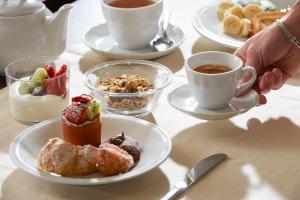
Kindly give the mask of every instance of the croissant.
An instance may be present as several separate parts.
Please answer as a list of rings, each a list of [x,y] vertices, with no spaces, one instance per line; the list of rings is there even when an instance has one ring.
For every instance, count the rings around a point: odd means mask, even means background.
[[[78,146],[69,143],[59,138],[51,138],[47,143],[40,151],[37,159],[37,163],[38,167],[41,171],[53,173],[65,176],[84,175],[92,173],[98,170],[96,166],[99,152],[98,148],[90,145]]]

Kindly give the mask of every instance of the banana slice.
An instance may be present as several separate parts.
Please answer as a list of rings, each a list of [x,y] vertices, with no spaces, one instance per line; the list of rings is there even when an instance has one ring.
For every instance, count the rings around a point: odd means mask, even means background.
[[[241,26],[242,26],[240,35],[243,37],[248,37],[249,33],[250,35],[251,27],[251,21],[249,19],[243,18],[241,21]]]
[[[231,7],[226,10],[225,9],[224,16],[225,17],[229,15],[234,15],[240,18],[240,19],[244,18],[243,12],[241,7],[237,6],[232,6],[234,7]]]
[[[241,21],[238,16],[233,15],[229,15],[224,18],[222,24],[223,22],[223,29],[225,33],[229,35],[238,36],[240,32],[242,25],[241,26]]]
[[[217,10],[217,14],[220,20],[222,20],[224,17],[224,12],[229,8],[234,6],[232,1],[230,0],[222,0],[218,6]]]
[[[261,12],[263,11],[259,5],[255,4],[248,4],[247,6],[243,8],[243,15],[247,18],[251,20],[252,20],[252,19],[256,14]]]

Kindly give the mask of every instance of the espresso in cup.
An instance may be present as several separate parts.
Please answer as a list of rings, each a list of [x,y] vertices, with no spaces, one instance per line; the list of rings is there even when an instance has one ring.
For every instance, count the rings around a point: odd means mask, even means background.
[[[116,42],[120,48],[132,50],[137,49],[143,49],[148,47],[150,42],[154,37],[158,31],[158,22],[163,10],[163,0],[101,0],[102,11],[108,27],[109,34]]]
[[[135,8],[147,6],[155,3],[154,1],[148,0],[115,0],[109,3],[109,5],[113,7],[124,8]]]
[[[223,52],[212,51],[208,51],[195,54],[188,58],[185,67],[192,95],[197,102],[199,106],[208,109],[221,109],[227,107],[232,99],[237,95],[247,90],[252,86],[255,81],[257,76],[256,71],[253,67],[249,66],[243,66],[243,61],[238,57],[232,54],[227,53]],[[252,73],[252,78],[247,82],[240,85],[239,86],[239,82],[242,78],[245,73]]]
[[[201,73],[212,74],[216,74],[228,72],[232,70],[230,67],[224,65],[214,64],[208,64],[204,65],[201,65],[195,68],[194,71]]]

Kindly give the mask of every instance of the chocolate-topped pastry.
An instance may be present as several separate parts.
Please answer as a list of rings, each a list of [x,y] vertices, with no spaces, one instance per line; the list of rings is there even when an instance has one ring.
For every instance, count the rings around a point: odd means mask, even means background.
[[[133,156],[134,161],[138,161],[140,158],[141,148],[137,141],[131,137],[127,136],[126,137],[123,131],[122,134],[120,134],[116,136],[111,137],[105,140],[103,143],[106,143],[113,144],[119,147],[124,150],[128,153]]]

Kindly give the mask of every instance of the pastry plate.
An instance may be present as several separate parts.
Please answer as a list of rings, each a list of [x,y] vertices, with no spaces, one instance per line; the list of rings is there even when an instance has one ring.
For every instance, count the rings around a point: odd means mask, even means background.
[[[10,146],[9,150],[11,159],[19,168],[32,175],[45,180],[63,184],[82,185],[98,185],[118,182],[133,178],[143,174],[153,169],[163,162],[169,155],[171,148],[171,141],[168,135],[156,125],[141,119],[125,116],[106,114],[101,117],[102,123],[102,140],[120,133],[123,131],[127,135],[136,139],[142,147],[141,157],[137,165],[128,172],[120,175],[114,176],[106,177],[97,172],[89,175],[77,177],[63,177],[58,175],[42,172],[37,169],[36,164],[37,155],[42,147],[47,143],[48,139],[55,137],[61,137],[62,133],[61,118],[56,118],[39,123],[24,130],[15,137]]]
[[[221,21],[218,18],[217,13],[217,9],[218,5],[221,0],[213,0],[209,5],[202,7],[197,11],[195,13],[192,18],[192,23],[195,29],[205,37],[218,43],[232,48],[239,48],[245,43],[246,39],[244,38],[233,37],[229,36],[224,33],[223,34],[223,29]],[[272,2],[276,5],[277,10],[283,9],[289,7],[287,6],[292,6],[295,1],[296,0],[284,0],[286,1],[278,0],[269,0]]]
[[[193,97],[190,91],[190,86],[187,84],[177,88],[171,92],[168,96],[168,100],[171,105],[177,109],[181,111],[191,115],[197,118],[207,120],[221,120],[230,118],[243,113],[254,107],[258,104],[258,96],[256,92],[252,90],[247,94],[242,97],[233,98],[227,107],[220,109],[213,110],[200,107]]]
[[[96,52],[101,54],[109,58],[118,59],[142,59],[149,60],[164,56],[170,53],[176,49],[179,45],[183,43],[184,39],[184,34],[180,28],[174,25],[169,24],[167,31],[168,35],[175,43],[174,47],[171,48],[165,51],[159,52],[149,47],[148,48],[133,50],[128,50],[118,47],[118,45],[109,34],[107,24],[100,24],[93,27],[89,30],[87,32],[84,36],[83,40],[86,45]]]

